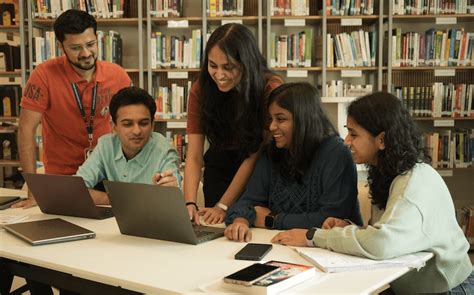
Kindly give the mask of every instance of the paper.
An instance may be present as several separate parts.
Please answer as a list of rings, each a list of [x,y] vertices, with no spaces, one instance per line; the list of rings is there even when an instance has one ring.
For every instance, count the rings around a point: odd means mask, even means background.
[[[28,215],[24,214],[11,214],[3,213],[1,214],[0,215],[0,225],[5,224],[10,224],[20,222],[25,220],[28,219]]]
[[[344,254],[334,252],[319,248],[295,248],[296,251],[303,257],[321,269],[326,272],[341,272],[363,270],[369,270],[381,268],[400,267],[407,267],[419,269],[425,265],[426,261],[434,255],[428,252],[422,252],[410,254],[387,260],[376,260]]]

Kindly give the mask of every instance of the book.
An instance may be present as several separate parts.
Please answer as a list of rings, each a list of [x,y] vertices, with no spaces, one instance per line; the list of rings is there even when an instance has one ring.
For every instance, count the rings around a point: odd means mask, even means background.
[[[279,266],[281,270],[256,282],[251,286],[247,286],[229,283],[224,283],[224,288],[241,293],[260,294],[265,294],[267,295],[276,294],[280,292],[296,285],[315,276],[316,272],[315,267],[306,265],[277,261],[272,260],[265,263],[270,265]]]
[[[376,260],[345,254],[333,252],[329,250],[318,248],[294,248],[299,254],[325,272],[331,273],[338,272],[343,272],[365,270],[370,270],[382,268],[401,267],[407,267],[419,269],[423,267],[427,261],[434,255],[429,252],[420,252],[401,256],[396,258],[384,260]]]

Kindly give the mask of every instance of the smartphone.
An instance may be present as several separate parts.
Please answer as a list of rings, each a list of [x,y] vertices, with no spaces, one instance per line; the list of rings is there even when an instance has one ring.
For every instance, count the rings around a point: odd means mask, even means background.
[[[257,281],[266,277],[280,270],[278,266],[256,263],[225,277],[224,280],[227,283],[239,284],[241,285],[250,286]]]
[[[1,197],[0,198],[0,210],[3,210],[8,208],[13,204],[20,201],[22,199],[18,196],[3,196]]]
[[[235,259],[240,260],[250,260],[257,261],[262,260],[262,259],[272,248],[272,244],[266,244],[248,243],[247,245],[242,248],[239,252],[235,254]]]

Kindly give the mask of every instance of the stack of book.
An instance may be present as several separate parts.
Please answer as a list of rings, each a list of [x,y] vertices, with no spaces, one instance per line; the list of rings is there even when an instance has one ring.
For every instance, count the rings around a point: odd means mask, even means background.
[[[310,0],[270,0],[270,8],[271,16],[308,16],[310,12],[309,4]]]
[[[183,15],[183,4],[181,0],[151,0],[150,3],[151,6],[150,13],[152,17],[182,17]]]
[[[68,9],[77,9],[86,11],[93,16],[99,18],[120,18],[128,14],[132,3],[137,1],[120,1],[98,0],[53,0],[49,1],[41,0],[31,1],[34,16],[40,18],[55,18]]]
[[[393,15],[411,15],[434,14],[459,14],[474,13],[474,3],[470,0],[442,1],[422,1],[408,0],[410,1],[402,0],[392,0],[393,6]]]
[[[370,67],[376,65],[376,33],[372,32],[366,32],[361,29],[349,33],[345,32],[333,35],[331,34],[327,34],[327,45],[328,51],[327,65],[329,68],[337,66],[338,67]]]
[[[208,17],[215,17],[236,16],[243,16],[244,10],[244,0],[206,0],[206,12]]]
[[[192,81],[187,81],[187,86],[180,86],[175,83],[171,83],[171,87],[161,86],[156,87],[154,92],[155,94],[155,101],[157,108],[155,118],[160,119],[179,119],[186,118],[187,112],[187,108],[188,94],[191,87]]]

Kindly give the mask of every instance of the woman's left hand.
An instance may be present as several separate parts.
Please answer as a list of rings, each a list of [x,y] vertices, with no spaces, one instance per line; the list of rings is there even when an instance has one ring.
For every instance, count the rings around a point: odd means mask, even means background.
[[[306,238],[306,234],[307,230],[305,229],[292,229],[287,231],[281,232],[274,236],[271,241],[273,243],[291,246],[307,246]]]
[[[215,207],[207,208],[203,208],[198,211],[198,214],[203,217],[202,218],[201,222],[202,221],[208,224],[213,224],[222,223],[224,220],[226,212],[222,209],[216,206]]]

